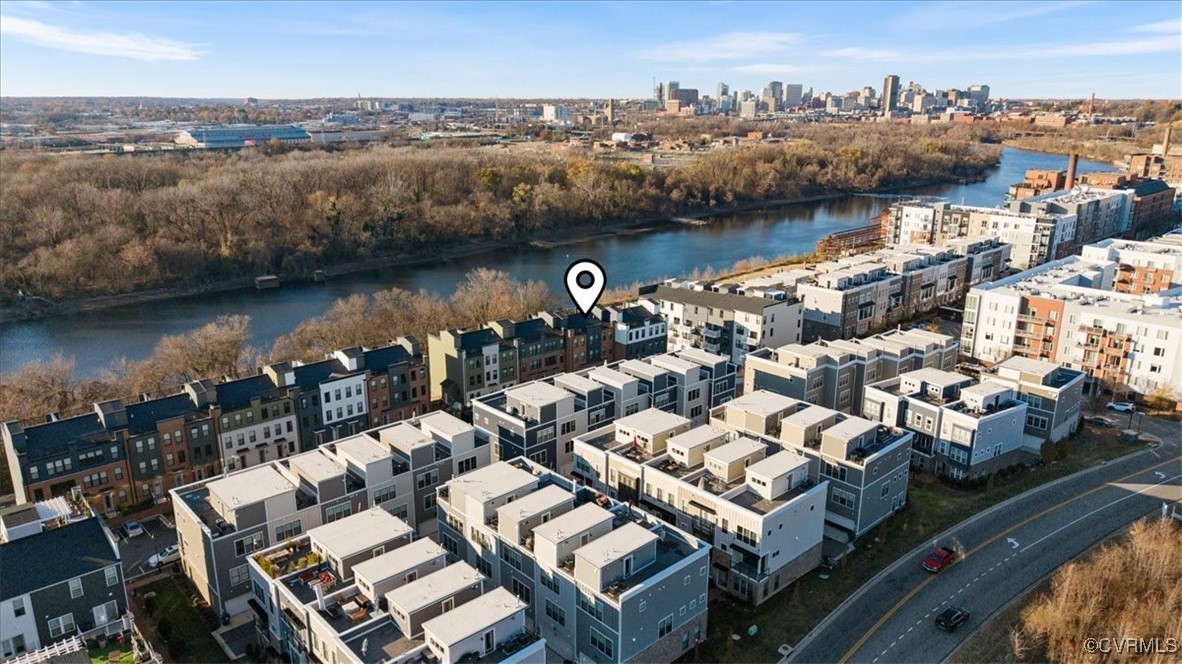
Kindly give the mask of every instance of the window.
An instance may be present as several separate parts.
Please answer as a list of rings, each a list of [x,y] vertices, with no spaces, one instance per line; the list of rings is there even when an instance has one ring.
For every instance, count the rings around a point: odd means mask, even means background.
[[[477,464],[477,457],[470,457],[472,458],[463,459],[459,461],[457,466],[458,474],[463,474],[471,471],[475,469]]]
[[[26,646],[23,634],[16,634],[10,639],[0,641],[0,657],[7,658],[14,655],[26,652]]]
[[[673,615],[670,614],[658,623],[658,638],[664,637],[672,631],[673,621]]]
[[[373,500],[374,504],[380,504],[396,498],[396,487],[393,485],[392,485],[379,489],[375,492]]]
[[[697,400],[700,396],[701,392],[700,388],[694,388],[687,391],[687,400],[692,401]]]
[[[536,440],[539,444],[551,441],[555,439],[555,429],[552,425],[538,430]]]
[[[504,557],[507,563],[515,569],[520,571],[522,567],[522,558],[520,552],[510,547],[505,547],[504,552]]]
[[[352,503],[344,503],[330,507],[325,510],[325,522],[330,523],[350,515],[352,512]]]
[[[72,612],[59,617],[51,619],[48,622],[50,637],[56,639],[64,635],[74,634],[75,629],[74,619]]]
[[[14,616],[19,617],[25,615],[25,609],[22,597],[17,597],[12,601],[12,605]]]
[[[883,483],[882,490],[880,496],[882,499],[889,495],[891,486],[891,482],[889,480]]]
[[[832,491],[833,502],[841,506],[848,508],[852,508],[854,505],[854,496],[852,493],[836,488],[835,487]]]
[[[516,578],[511,579],[510,589],[512,593],[528,604],[531,600],[531,587],[523,583]]]
[[[560,594],[560,590],[555,577],[554,573],[544,569],[540,569],[539,574],[542,585],[555,594]]]
[[[264,544],[264,540],[263,533],[256,533],[252,535],[235,541],[235,555],[239,557],[243,556],[263,548]]]
[[[425,511],[429,511],[435,509],[437,504],[437,495],[434,493],[429,493],[424,496],[423,502]]]
[[[232,586],[234,586],[246,583],[249,580],[248,565],[240,565],[229,570],[229,581]]]
[[[577,601],[579,608],[601,621],[604,619],[604,606],[601,600],[594,598],[587,592],[579,587],[577,594]]]
[[[591,646],[610,659],[614,657],[614,650],[612,641],[592,626],[590,629],[590,640]]]
[[[568,421],[561,424],[561,434],[565,435],[572,433],[575,429],[575,423],[572,419],[572,421]]]
[[[118,582],[118,572],[117,567],[113,566],[105,569],[105,578],[106,586],[110,587],[116,585]]]
[[[542,465],[546,465],[548,460],[548,455],[546,450],[543,450],[530,455],[529,458],[533,461],[537,463]]]
[[[703,411],[703,405],[694,405],[690,410],[690,419],[696,418],[702,415]]]
[[[1026,419],[1026,426],[1037,429],[1043,430],[1047,429],[1048,419],[1044,417],[1035,415],[1028,415]]]
[[[549,600],[545,600],[545,615],[560,626],[565,626],[566,622],[565,615],[565,611]]]
[[[302,525],[300,520],[296,520],[288,523],[282,524],[276,528],[276,541],[281,542],[299,535],[302,533]]]
[[[416,482],[419,489],[423,489],[432,486],[438,482],[438,469],[432,469],[417,476]]]
[[[69,583],[70,594],[71,598],[77,598],[82,596],[84,592],[81,579],[76,578],[70,580]]]

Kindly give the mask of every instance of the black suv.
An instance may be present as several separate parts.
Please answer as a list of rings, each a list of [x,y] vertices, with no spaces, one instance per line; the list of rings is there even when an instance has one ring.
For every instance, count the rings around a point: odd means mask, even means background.
[[[968,621],[970,617],[969,611],[961,607],[953,606],[946,609],[934,620],[937,627],[945,631],[953,631],[960,625]]]

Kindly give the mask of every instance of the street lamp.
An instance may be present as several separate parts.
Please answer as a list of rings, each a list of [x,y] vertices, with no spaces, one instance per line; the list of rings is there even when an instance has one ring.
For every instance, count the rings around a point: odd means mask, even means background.
[[[160,553],[155,535],[151,531],[147,531],[153,543],[154,549],[158,563],[160,562]]]

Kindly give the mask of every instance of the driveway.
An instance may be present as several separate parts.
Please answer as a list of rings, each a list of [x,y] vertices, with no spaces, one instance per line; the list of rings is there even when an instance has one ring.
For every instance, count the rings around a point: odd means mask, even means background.
[[[167,526],[159,516],[154,516],[140,522],[146,533],[135,537],[125,538],[121,529],[114,532],[120,538],[119,545],[124,568],[125,578],[132,578],[151,571],[148,565],[148,559],[158,551],[178,542],[175,530]]]

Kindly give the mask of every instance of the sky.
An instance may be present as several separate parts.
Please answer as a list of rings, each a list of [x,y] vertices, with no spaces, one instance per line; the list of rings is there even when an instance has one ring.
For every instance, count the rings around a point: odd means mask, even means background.
[[[238,98],[399,97],[637,98],[651,96],[653,80],[674,80],[713,97],[718,82],[758,92],[768,81],[777,80],[842,93],[869,85],[880,91],[884,75],[893,73],[931,89],[964,88],[977,83],[989,84],[994,97],[1033,98],[1182,98],[1182,2],[1086,2],[1040,0],[1035,2],[879,2],[787,3],[753,2],[295,3],[273,2],[30,2],[0,1],[0,96],[129,96]]]

